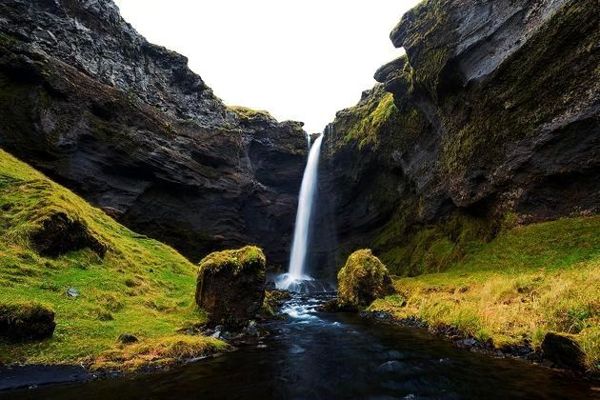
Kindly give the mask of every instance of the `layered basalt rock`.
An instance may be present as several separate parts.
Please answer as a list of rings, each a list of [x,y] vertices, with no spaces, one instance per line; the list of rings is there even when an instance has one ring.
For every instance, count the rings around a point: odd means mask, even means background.
[[[381,84],[366,92],[357,106],[339,112],[325,139],[321,187],[327,194],[325,212],[318,216],[321,226],[334,219],[326,210],[334,210],[338,243],[342,249],[335,263],[356,248],[371,247],[395,273],[412,274],[437,270],[463,255],[467,241],[491,239],[505,224],[521,224],[570,216],[598,213],[600,205],[600,6],[597,1],[538,0],[498,1],[430,0],[409,11],[390,35],[395,46],[405,48],[406,54],[379,69],[374,76]]]
[[[266,113],[226,107],[203,81],[187,67],[187,58],[149,43],[121,18],[113,1],[37,0],[10,0],[0,3],[0,145],[71,189],[133,229],[171,244],[190,258],[199,259],[211,251],[253,243],[263,246],[272,264],[282,264],[286,261],[306,151],[306,138],[300,122],[278,122]]]

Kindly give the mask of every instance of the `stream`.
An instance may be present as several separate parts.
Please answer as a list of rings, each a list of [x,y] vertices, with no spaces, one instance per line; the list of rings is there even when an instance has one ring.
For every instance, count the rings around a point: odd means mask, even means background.
[[[328,298],[296,295],[281,310],[288,318],[268,323],[266,327],[271,332],[262,345],[247,346],[219,357],[190,364],[165,372],[137,376],[45,387],[14,392],[0,392],[0,399],[153,399],[436,399],[581,399],[600,398],[600,394],[591,382],[574,378],[553,370],[510,359],[498,359],[454,348],[451,344],[430,335],[424,331],[375,323],[351,314],[326,314],[315,311],[315,307]]]

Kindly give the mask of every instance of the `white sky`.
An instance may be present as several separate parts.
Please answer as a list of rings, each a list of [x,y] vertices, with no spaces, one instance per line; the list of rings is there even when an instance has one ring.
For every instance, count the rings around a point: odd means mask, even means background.
[[[418,0],[224,0],[115,0],[124,18],[150,41],[181,53],[189,58],[190,68],[202,78],[226,104],[267,110],[279,120],[293,119],[305,122],[307,132],[319,132],[335,117],[335,112],[357,103],[362,91],[374,86],[373,74],[379,66],[399,56],[403,50],[395,49],[389,39],[389,33],[405,11],[417,4]]]

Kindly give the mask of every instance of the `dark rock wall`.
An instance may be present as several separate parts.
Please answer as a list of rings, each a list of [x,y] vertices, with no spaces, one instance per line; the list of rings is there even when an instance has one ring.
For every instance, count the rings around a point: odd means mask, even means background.
[[[265,113],[246,111],[242,113],[226,107],[196,74],[188,70],[186,57],[149,43],[121,18],[115,5],[110,0],[5,0],[0,5],[0,146],[36,167],[137,231],[167,242],[192,259],[197,259],[214,250],[256,243],[265,249],[270,265],[284,265],[287,261],[299,187],[306,156],[306,138],[300,122],[278,122]]]
[[[324,143],[321,185],[326,194],[328,204],[317,218],[321,221],[335,220],[340,251],[333,263],[340,267],[344,257],[356,248],[371,247],[394,272],[409,275],[439,270],[463,256],[472,242],[490,240],[502,227],[570,216],[598,213],[600,206],[600,5],[596,0],[521,0],[515,1],[429,0],[407,13],[391,34],[392,43],[406,50],[406,55],[380,68],[374,76],[382,84],[365,93],[358,106],[339,112]]]

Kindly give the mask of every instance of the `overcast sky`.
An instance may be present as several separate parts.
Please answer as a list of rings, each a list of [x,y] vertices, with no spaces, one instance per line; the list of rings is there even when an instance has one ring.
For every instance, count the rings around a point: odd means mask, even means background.
[[[420,0],[206,0],[202,1],[182,0],[115,0],[125,19],[150,41],[188,56],[190,65],[226,104],[267,110],[280,120],[292,119],[305,122],[305,129],[310,132],[320,132],[334,117],[336,111],[357,103],[362,91],[374,86],[373,74],[379,66],[399,56],[403,50],[395,49],[389,39],[389,33],[403,14]]]

